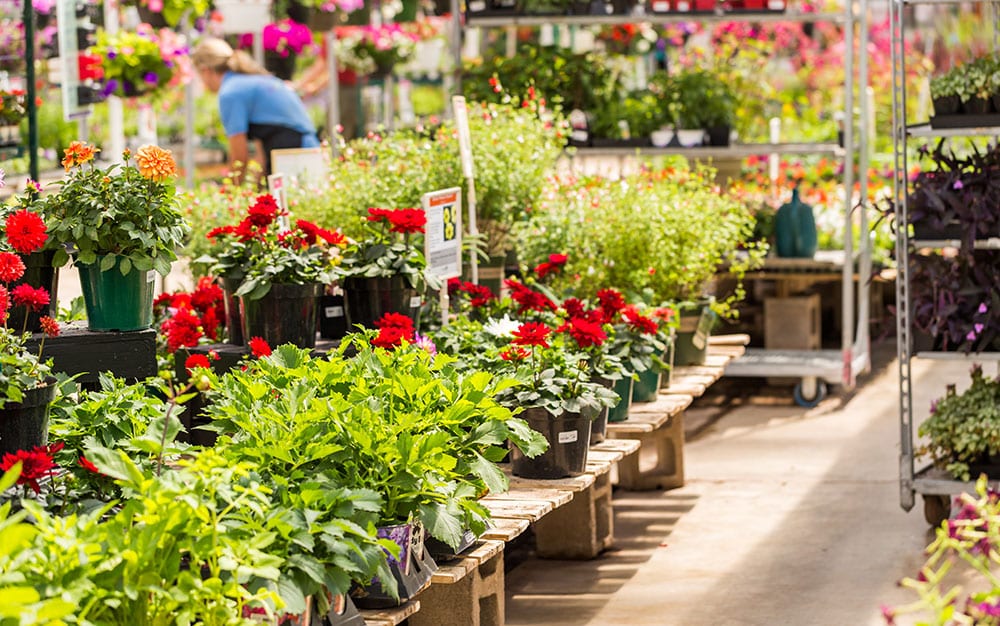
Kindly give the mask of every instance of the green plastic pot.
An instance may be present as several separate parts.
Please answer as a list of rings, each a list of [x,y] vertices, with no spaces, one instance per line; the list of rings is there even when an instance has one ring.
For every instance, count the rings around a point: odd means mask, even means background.
[[[633,388],[634,382],[631,377],[624,377],[615,382],[613,389],[619,395],[620,399],[617,405],[609,409],[608,414],[608,422],[623,422],[628,418],[633,396]]]
[[[124,275],[120,272],[119,265],[123,257],[115,255],[115,264],[106,271],[101,271],[100,266],[106,255],[99,255],[94,264],[75,263],[78,269],[87,316],[88,328],[94,331],[132,331],[146,329],[152,325],[155,278],[156,273],[152,270],[139,270],[134,267]]]
[[[709,321],[714,322],[714,313],[706,304],[703,308],[691,309],[681,309],[680,314],[680,326],[676,335],[674,346],[674,364],[679,366],[688,365],[704,365],[707,354],[709,332],[703,332],[699,338],[698,327],[699,321],[706,310]]]
[[[633,384],[632,397],[632,402],[652,402],[656,400],[660,388],[661,376],[661,370],[655,366],[639,373]]]

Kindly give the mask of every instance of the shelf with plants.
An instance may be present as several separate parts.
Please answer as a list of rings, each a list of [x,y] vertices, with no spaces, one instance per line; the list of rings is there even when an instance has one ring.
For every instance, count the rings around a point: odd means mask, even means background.
[[[641,153],[645,156],[681,155],[696,159],[743,158],[754,156],[774,154],[793,155],[829,155],[837,157],[844,157],[844,149],[839,144],[822,142],[812,143],[765,143],[735,144],[728,146],[668,147],[641,147]],[[624,157],[635,156],[637,148],[613,147],[586,147],[583,153],[589,156],[612,157]],[[573,150],[582,150],[578,147]]]
[[[949,1],[934,2],[894,0],[890,12],[892,50],[894,185],[891,207],[896,230],[897,282],[897,350],[899,373],[899,412],[901,431],[900,474],[900,504],[906,511],[913,507],[917,492],[924,497],[926,521],[937,525],[948,513],[947,496],[972,490],[967,466],[978,463],[976,456],[989,456],[979,448],[997,446],[989,433],[995,402],[948,413],[941,408],[971,401],[971,395],[949,389],[946,396],[932,405],[929,417],[918,425],[914,421],[912,359],[977,363],[973,370],[973,388],[982,384],[979,363],[1000,360],[1000,338],[997,327],[997,304],[1000,288],[995,269],[1000,259],[1000,211],[993,199],[1000,186],[1000,146],[973,141],[976,137],[1000,137],[1000,115],[994,112],[1000,85],[993,78],[998,64],[995,56],[982,56],[931,78],[930,93],[935,113],[927,122],[914,124],[908,122],[906,83],[907,47],[904,4],[957,4]],[[919,147],[916,158],[910,144],[912,139],[935,139],[934,144]],[[916,433],[926,437],[931,432],[932,446],[918,448],[914,441]],[[915,472],[916,458],[929,457],[933,466]],[[966,432],[965,438],[934,437],[933,432]],[[914,174],[908,161],[917,160],[922,167]]]
[[[618,15],[528,15],[518,14],[478,16],[474,13],[466,13],[466,27],[492,28],[514,26],[539,26],[549,24],[576,26],[589,26],[597,24],[616,25],[645,22],[652,24],[670,24],[697,21],[712,23],[727,22],[745,20],[757,22],[795,21],[808,22],[822,21],[840,23],[846,23],[850,18],[843,12],[826,12],[810,13],[795,11],[767,12],[731,11],[729,12],[693,12],[649,13]]]

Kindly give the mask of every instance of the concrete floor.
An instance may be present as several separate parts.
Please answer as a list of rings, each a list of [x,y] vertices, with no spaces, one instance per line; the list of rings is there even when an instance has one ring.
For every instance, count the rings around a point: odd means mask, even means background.
[[[661,626],[793,625],[851,626],[884,624],[879,605],[902,605],[916,598],[895,584],[901,577],[915,575],[923,562],[922,551],[931,537],[918,495],[917,506],[907,514],[899,506],[898,469],[899,442],[897,372],[892,345],[877,349],[876,368],[853,393],[829,398],[813,410],[800,409],[783,396],[764,404],[758,399],[725,411],[704,407],[692,409],[685,429],[692,435],[685,448],[687,485],[667,492],[614,492],[616,546],[591,562],[539,560],[530,555],[507,571],[507,624]],[[932,398],[943,394],[945,383],[968,380],[966,363],[914,361],[915,422],[920,423]]]

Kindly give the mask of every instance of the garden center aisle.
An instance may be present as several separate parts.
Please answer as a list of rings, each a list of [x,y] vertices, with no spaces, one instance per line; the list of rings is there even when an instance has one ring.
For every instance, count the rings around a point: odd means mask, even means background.
[[[546,561],[530,558],[507,573],[507,624],[723,626],[730,625],[849,626],[882,624],[880,604],[901,605],[915,598],[895,585],[898,578],[918,572],[929,536],[919,495],[915,509],[907,514],[899,508],[897,374],[892,346],[878,349],[881,364],[848,399],[829,399],[811,412],[787,403],[769,406],[753,403],[732,409],[686,446],[687,486],[667,492],[614,492],[616,549],[591,562]],[[915,407],[921,417],[932,396],[943,395],[944,383],[968,380],[968,363],[914,362]],[[687,431],[698,417],[696,409]]]

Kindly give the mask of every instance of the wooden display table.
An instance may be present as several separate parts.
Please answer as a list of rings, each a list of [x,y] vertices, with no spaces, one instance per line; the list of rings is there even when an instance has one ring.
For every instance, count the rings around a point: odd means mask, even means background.
[[[695,398],[702,396],[710,386],[722,377],[727,363],[742,354],[749,339],[747,335],[710,337],[708,355],[704,365],[675,367],[669,387],[662,389],[655,401],[647,403],[633,403],[626,421],[608,423],[608,436],[614,440],[636,440],[644,449],[651,450],[656,457],[652,467],[643,469],[640,464],[641,453],[632,455],[622,460],[618,466],[618,484],[624,488],[634,490],[669,489],[684,486],[684,465],[683,458],[684,436],[683,414]]]
[[[78,321],[60,325],[60,334],[56,337],[46,337],[42,334],[36,334],[25,344],[29,351],[36,352],[40,341],[44,338],[42,359],[52,358],[54,371],[78,376],[77,381],[84,387],[97,388],[100,372],[108,372],[131,381],[136,381],[157,375],[155,329],[148,329],[126,332],[101,332],[88,330],[85,322]]]

